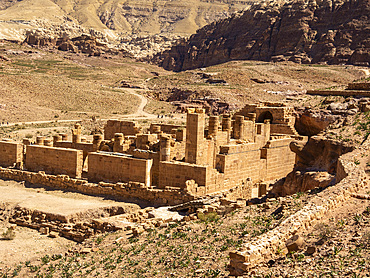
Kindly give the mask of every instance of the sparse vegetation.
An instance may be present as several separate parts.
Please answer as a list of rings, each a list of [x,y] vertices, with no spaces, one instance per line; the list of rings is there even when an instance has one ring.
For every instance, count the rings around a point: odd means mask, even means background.
[[[15,238],[15,234],[14,227],[10,227],[6,229],[7,230],[3,232],[2,235],[2,239],[7,240],[13,240]]]

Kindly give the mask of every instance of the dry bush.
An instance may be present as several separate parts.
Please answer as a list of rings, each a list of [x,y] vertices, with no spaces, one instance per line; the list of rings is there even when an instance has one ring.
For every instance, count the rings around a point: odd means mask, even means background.
[[[336,227],[333,225],[326,224],[322,223],[318,223],[315,228],[318,232],[320,239],[325,241],[326,240],[333,237],[335,235]]]
[[[362,242],[364,246],[369,247],[370,247],[370,231],[367,231],[367,233],[366,231],[362,237]]]
[[[209,213],[198,213],[198,219],[204,222],[214,222],[218,221],[220,217],[219,216],[216,212],[211,212]]]
[[[6,231],[2,233],[2,239],[7,240],[13,240],[15,237],[15,232],[13,228],[11,226],[9,229],[8,227]]]

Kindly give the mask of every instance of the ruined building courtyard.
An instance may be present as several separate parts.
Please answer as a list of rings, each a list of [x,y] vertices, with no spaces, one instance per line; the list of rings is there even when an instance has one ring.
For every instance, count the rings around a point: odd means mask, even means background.
[[[294,108],[278,103],[248,104],[233,115],[207,116],[203,108],[189,108],[186,114],[186,125],[179,125],[152,122],[149,128],[143,128],[134,121],[122,120],[107,120],[103,133],[93,133],[91,142],[82,135],[83,125],[75,124],[70,133],[55,134],[51,137],[39,136],[33,140],[25,138],[21,143],[6,138],[0,141],[0,177],[8,181],[6,187],[1,187],[3,202],[2,213],[8,216],[12,226],[7,231],[30,228],[38,231],[53,244],[67,240],[80,243],[88,247],[72,247],[69,254],[102,254],[99,247],[100,241],[111,233],[125,232],[114,242],[120,246],[126,240],[140,239],[141,235],[147,233],[155,238],[153,231],[165,229],[169,239],[183,233],[186,240],[186,229],[195,235],[191,242],[195,239],[199,224],[185,224],[188,228],[181,228],[178,223],[190,223],[197,219],[206,223],[206,230],[217,225],[220,217],[247,209],[247,218],[251,226],[262,226],[260,232],[248,232],[246,224],[241,223],[239,218],[230,221],[240,229],[241,237],[249,237],[249,241],[235,240],[235,231],[223,230],[224,238],[230,236],[226,245],[216,247],[223,251],[230,250],[229,261],[224,261],[231,275],[244,275],[257,266],[291,251],[302,251],[302,236],[315,224],[352,197],[369,198],[367,187],[367,174],[356,166],[367,161],[367,144],[356,150],[313,136],[308,143],[308,137],[299,135],[295,128]],[[319,190],[335,184],[317,195],[306,195],[302,201],[291,197],[279,197],[287,194],[295,196],[301,192]],[[302,164],[316,163],[320,158],[321,170],[317,172],[302,172]],[[20,251],[15,248],[14,255],[4,254],[4,260],[26,260]],[[221,274],[217,264],[211,265],[207,275]],[[12,180],[25,183],[26,188],[11,183]],[[74,194],[67,198],[60,194],[60,190]],[[201,275],[208,272],[199,268],[193,275]],[[363,202],[356,205],[356,210],[367,208]],[[319,159],[312,157],[311,151],[320,152]],[[48,254],[45,261],[54,261]],[[209,242],[210,249],[218,244]],[[134,275],[123,270],[122,275]],[[264,228],[263,221],[269,225]],[[54,246],[54,251],[61,247]]]
[[[360,277],[370,277],[370,246],[369,161],[370,98],[368,68],[359,66],[306,65],[288,62],[232,61],[224,64],[176,73],[128,58],[107,53],[94,57],[0,42],[1,82],[0,97],[0,277]]]

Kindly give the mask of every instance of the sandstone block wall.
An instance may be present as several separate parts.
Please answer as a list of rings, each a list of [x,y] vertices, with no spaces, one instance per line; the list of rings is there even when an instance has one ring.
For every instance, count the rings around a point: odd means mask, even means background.
[[[297,136],[299,135],[297,131],[291,126],[283,124],[271,124],[270,127],[271,134],[284,134]]]
[[[257,122],[263,123],[265,119],[270,119],[272,124],[286,124],[292,126],[294,126],[295,121],[295,117],[293,115],[293,108],[289,107],[286,107],[281,104],[277,103],[265,103],[256,105],[258,104],[247,105],[241,110],[234,115],[242,115],[247,117],[249,113],[255,113]]]
[[[41,146],[30,145],[26,147],[26,153],[25,168],[30,171],[43,171],[49,174],[65,174],[74,177],[80,178],[82,174],[83,162],[83,152],[79,150],[60,148]]]
[[[366,90],[370,91],[370,82],[360,82],[356,83],[349,83],[348,85],[348,89],[351,90]]]
[[[289,146],[293,139],[289,138],[281,139],[269,141],[266,148],[262,149],[262,157],[266,157],[266,170],[263,176],[265,181],[277,179],[284,177],[293,170],[295,163],[295,159],[296,155],[291,151]]]
[[[159,171],[160,157],[160,153],[158,152],[147,151],[141,150],[136,150],[138,149],[134,150],[133,155],[135,158],[139,158],[144,159],[151,160],[153,161],[151,171],[151,185],[154,186],[158,186],[159,180]]]
[[[129,121],[112,120],[108,120],[106,125],[104,128],[104,139],[107,140],[114,138],[115,133],[122,133],[126,136],[131,135],[135,135],[141,132],[142,128],[141,127],[137,127],[135,122]]]
[[[358,96],[369,97],[370,95],[370,91],[366,90],[344,90],[340,91],[330,90],[307,90],[307,94],[313,95],[330,96],[334,95],[337,96]]]
[[[164,162],[160,162],[159,169],[159,182],[158,187],[163,188],[167,186],[172,187],[185,188],[187,180],[193,180],[200,186],[207,186],[207,173],[211,167],[180,162],[168,162],[162,161]]]
[[[143,183],[147,186],[151,186],[151,172],[153,161],[150,159],[145,159],[135,158],[123,155],[116,155],[105,153],[90,153],[88,157],[88,180],[96,182],[102,181],[117,182],[128,182],[130,181]]]
[[[63,148],[70,148],[74,149],[81,150],[83,151],[83,155],[84,159],[85,160],[89,152],[93,152],[94,151],[92,143],[76,143],[65,141],[54,142],[54,147]]]
[[[19,170],[3,168],[0,167],[0,178],[9,179],[20,181],[26,181],[32,184],[36,184],[64,190],[81,192],[85,194],[111,196],[115,198],[121,198],[125,200],[132,200],[139,199],[147,202],[151,205],[176,205],[190,201],[196,198],[192,195],[179,189],[156,189],[147,187],[145,184],[132,182],[126,183],[110,183],[104,182],[94,183],[90,183],[86,180],[77,179],[71,178],[66,175],[49,175],[42,172],[37,173]]]
[[[18,164],[21,164],[23,160],[23,145],[19,143],[8,141],[0,141],[0,166],[3,167],[12,167]]]
[[[149,129],[150,133],[154,133],[155,130],[155,126],[160,126],[160,128],[163,133],[172,134],[172,130],[175,129],[184,128],[183,126],[179,125],[164,124],[160,123],[152,123]]]
[[[292,236],[310,228],[326,215],[328,211],[336,208],[348,200],[352,194],[369,183],[369,178],[363,169],[354,163],[354,159],[359,157],[369,151],[369,144],[360,150],[358,149],[350,153],[342,155],[338,161],[338,168],[337,172],[340,173],[340,182],[334,186],[328,188],[319,194],[308,204],[296,213],[285,220],[276,228],[266,233],[243,245],[240,251],[230,252],[230,262],[229,266],[230,274],[234,276],[244,275],[249,270],[265,261],[275,257],[278,249],[284,250],[286,241]]]
[[[254,142],[249,144],[245,144],[225,146],[221,147],[221,154],[217,155],[216,163],[216,167],[220,172],[225,174],[225,178],[232,180],[229,182],[239,182],[248,178],[254,181],[258,181],[261,177],[261,171],[263,168],[261,157],[260,150]]]

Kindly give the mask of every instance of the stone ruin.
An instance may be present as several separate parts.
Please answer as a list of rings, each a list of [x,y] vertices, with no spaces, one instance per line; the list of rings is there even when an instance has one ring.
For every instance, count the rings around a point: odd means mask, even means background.
[[[344,90],[309,90],[308,89],[307,94],[311,95],[332,96],[357,97],[369,97],[370,95],[370,82],[363,81],[365,82],[355,82],[349,83],[346,89]]]
[[[311,138],[307,145],[306,138],[298,135],[294,128],[295,119],[292,108],[270,103],[256,105],[248,105],[234,115],[223,115],[221,121],[215,116],[210,116],[206,126],[206,115],[203,109],[188,109],[186,126],[154,124],[146,131],[132,122],[113,120],[107,122],[104,134],[94,134],[92,142],[87,142],[81,135],[81,125],[76,124],[72,132],[72,141],[68,141],[66,134],[54,135],[53,140],[38,137],[35,142],[25,139],[23,144],[5,140],[0,141],[0,177],[71,191],[75,191],[93,195],[101,195],[130,200],[144,200],[153,206],[171,205],[174,210],[188,210],[193,212],[201,208],[216,209],[212,204],[217,196],[219,201],[228,200],[231,210],[244,205],[238,202],[267,194],[267,184],[285,177],[307,163],[311,166],[319,163],[320,167],[335,175],[337,183],[317,195],[314,200],[285,220],[277,227],[249,242],[244,243],[240,249],[230,252],[229,272],[233,276],[243,275],[260,263],[276,256],[278,250],[286,251],[286,241],[319,222],[330,210],[340,206],[352,196],[357,197],[357,192],[369,183],[366,172],[354,162],[363,157],[370,150],[370,141],[357,149],[345,149],[334,142]],[[104,220],[95,220],[91,223],[63,223],[55,226],[36,213],[18,209],[14,224],[32,227],[49,227],[50,231],[57,232],[78,242],[97,232],[113,231],[122,228]],[[142,220],[140,214],[150,216],[149,207],[138,213],[121,216],[127,219],[144,221],[142,225],[132,227],[133,234],[142,232],[146,226],[154,225],[150,219]],[[310,157],[310,151],[320,152],[319,160],[312,161],[301,158]],[[106,213],[112,215],[120,213],[113,210]],[[219,207],[217,211],[227,209]]]
[[[91,195],[108,197],[124,201],[139,203],[145,206],[173,206],[178,210],[186,210],[191,214],[201,207],[206,207],[216,202],[227,205],[219,207],[219,211],[229,211],[246,205],[246,200],[263,196],[267,193],[267,185],[288,175],[294,168],[297,155],[289,148],[293,140],[305,143],[307,138],[298,135],[294,129],[294,117],[290,107],[265,103],[258,105],[248,105],[234,115],[210,116],[208,120],[204,110],[198,108],[188,109],[186,126],[166,124],[152,124],[148,130],[144,130],[133,121],[108,120],[103,134],[94,134],[92,142],[87,141],[82,135],[82,127],[77,123],[72,130],[72,140],[68,141],[68,134],[55,134],[52,139],[38,136],[34,142],[27,138],[20,143],[4,139],[0,141],[0,178],[25,182],[31,184]],[[82,241],[93,234],[123,228],[104,220],[94,220],[90,223],[59,221],[53,220],[56,216],[40,218],[38,212],[18,208],[11,221],[19,225],[39,229],[49,228],[48,233],[53,232],[77,241]],[[143,219],[148,223],[144,225],[152,225],[152,221]],[[112,211],[109,215],[114,215],[120,212]]]
[[[294,118],[291,108],[276,104],[267,103],[258,105],[248,105],[233,116],[223,115],[220,121],[218,116],[210,116],[206,126],[206,115],[204,109],[188,109],[186,127],[166,124],[154,124],[145,132],[133,122],[126,121],[110,120],[106,124],[104,134],[94,134],[92,142],[88,142],[81,135],[82,126],[77,123],[72,130],[72,141],[67,141],[67,134],[60,134],[53,136],[53,140],[37,137],[35,143],[26,138],[20,143],[8,141],[0,141],[0,166],[11,168],[1,170],[1,176],[9,176],[12,172],[15,179],[33,182],[25,173],[30,176],[42,174],[42,178],[37,182],[50,186],[54,180],[76,180],[71,184],[63,184],[79,191],[123,197],[133,197],[145,200],[154,205],[175,205],[201,197],[222,192],[234,192],[234,197],[248,199],[266,194],[266,182],[282,178],[292,171],[296,160],[296,154],[290,150],[289,144],[294,140],[305,142],[305,138],[298,135],[294,128]],[[87,184],[97,184],[105,188],[101,190],[91,189]],[[107,187],[114,187],[118,184],[122,190],[107,192]],[[134,193],[133,188],[141,188],[143,194]]]

